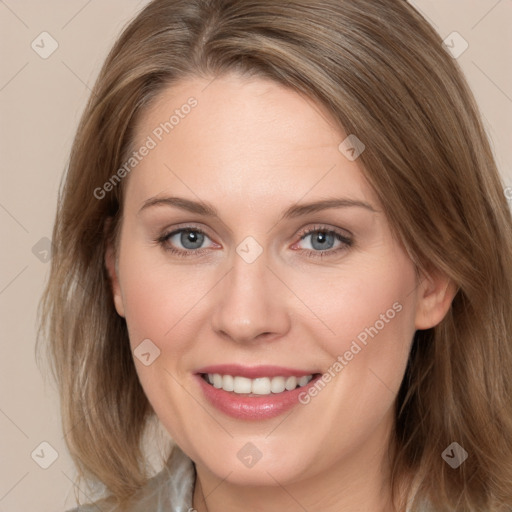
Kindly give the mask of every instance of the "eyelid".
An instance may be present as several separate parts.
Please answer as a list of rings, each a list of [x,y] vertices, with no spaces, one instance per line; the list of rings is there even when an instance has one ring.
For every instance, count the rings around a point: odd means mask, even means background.
[[[339,235],[345,238],[349,239],[353,238],[353,234],[349,231],[345,229],[334,227],[324,224],[316,224],[311,227],[302,228],[299,232],[298,236],[299,236],[301,240],[306,236],[312,233],[319,232],[334,233]]]
[[[171,228],[165,228],[161,231],[162,235],[158,238],[170,237],[182,231],[197,231],[209,237],[207,238],[213,239],[209,232],[208,228],[192,223],[183,223],[181,224],[175,225]]]

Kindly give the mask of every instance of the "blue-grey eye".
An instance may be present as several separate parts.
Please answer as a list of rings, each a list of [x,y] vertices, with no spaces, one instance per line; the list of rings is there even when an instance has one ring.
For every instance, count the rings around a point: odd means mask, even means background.
[[[189,249],[192,250],[197,249],[201,247],[204,241],[205,235],[197,231],[189,231],[185,230],[178,233],[171,237],[171,241],[175,236],[179,236],[179,240],[182,245],[185,249]]]
[[[312,249],[317,250],[328,250],[334,247],[334,244],[336,240],[336,234],[334,233],[323,231],[316,231],[306,235],[303,240],[309,239],[311,240],[310,244]],[[308,249],[310,247],[305,247]]]

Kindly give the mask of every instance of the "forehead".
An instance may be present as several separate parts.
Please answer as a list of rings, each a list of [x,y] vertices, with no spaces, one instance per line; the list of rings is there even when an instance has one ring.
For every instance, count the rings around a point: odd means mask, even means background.
[[[268,203],[270,193],[274,201],[297,201],[306,194],[311,199],[339,194],[364,200],[375,200],[357,161],[350,161],[339,149],[339,145],[347,136],[325,108],[309,98],[266,78],[256,77],[248,78],[231,74],[212,79],[190,78],[173,85],[162,91],[140,118],[135,128],[135,150],[147,146],[151,148],[130,173],[127,197],[139,204],[152,195],[178,190],[216,202],[237,197],[245,206],[254,208]]]

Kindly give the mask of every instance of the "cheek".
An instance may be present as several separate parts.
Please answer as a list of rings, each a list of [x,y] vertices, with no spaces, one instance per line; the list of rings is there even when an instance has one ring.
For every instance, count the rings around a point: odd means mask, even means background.
[[[205,278],[205,272],[194,271],[190,266],[172,266],[163,264],[160,258],[157,262],[151,255],[152,251],[145,251],[136,247],[125,251],[125,259],[120,261],[120,275],[122,286],[126,320],[130,336],[130,341],[133,347],[143,339],[150,338],[158,345],[162,344],[163,340],[173,338],[173,350],[180,350],[180,337],[172,336],[187,324],[188,320],[187,315],[211,286]]]
[[[397,249],[382,254],[382,258],[373,260],[358,268],[339,272],[334,279],[332,275],[315,279],[314,288],[305,276],[300,277],[302,285],[313,291],[307,294],[307,305],[321,321],[315,320],[305,324],[305,329],[310,328],[310,335],[327,356],[325,362],[333,378],[334,386],[340,396],[340,403],[351,403],[354,408],[381,411],[391,404],[401,384],[415,330],[416,286],[416,276],[413,263]]]
[[[322,339],[329,347],[328,352],[332,354],[349,349],[352,341],[357,340],[362,347],[369,346],[372,339],[389,340],[391,344],[400,344],[401,340],[409,341],[414,331],[414,318],[416,277],[412,263],[406,258],[394,259],[389,257],[380,261],[375,260],[357,268],[341,269],[337,272],[310,274],[296,274],[295,282],[302,295],[301,298],[308,309],[317,318],[308,322],[316,336],[313,338]],[[381,350],[389,349],[380,341]]]
[[[320,385],[301,398],[312,416],[322,415],[325,429],[320,435],[331,440],[332,454],[325,454],[326,460],[345,452],[352,446],[364,443],[385,419],[392,416],[391,410],[402,382],[414,333],[415,303],[415,276],[414,267],[408,258],[383,258],[381,265],[377,260],[357,271],[342,273],[328,285],[327,280],[316,280],[315,292],[308,295],[308,305],[322,320],[322,324],[315,320],[299,327],[310,328],[317,349],[322,349],[325,364],[324,373],[325,385]],[[337,425],[335,435],[329,425]]]

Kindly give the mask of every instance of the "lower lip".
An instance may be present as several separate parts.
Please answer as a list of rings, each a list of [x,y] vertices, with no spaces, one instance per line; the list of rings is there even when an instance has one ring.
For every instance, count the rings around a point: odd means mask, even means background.
[[[237,419],[248,420],[261,420],[268,419],[279,416],[299,404],[299,394],[306,392],[314,385],[321,375],[316,376],[306,385],[290,391],[285,391],[281,393],[257,396],[249,396],[219,389],[209,384],[203,379],[201,375],[195,375],[206,398],[215,408],[227,415]]]

